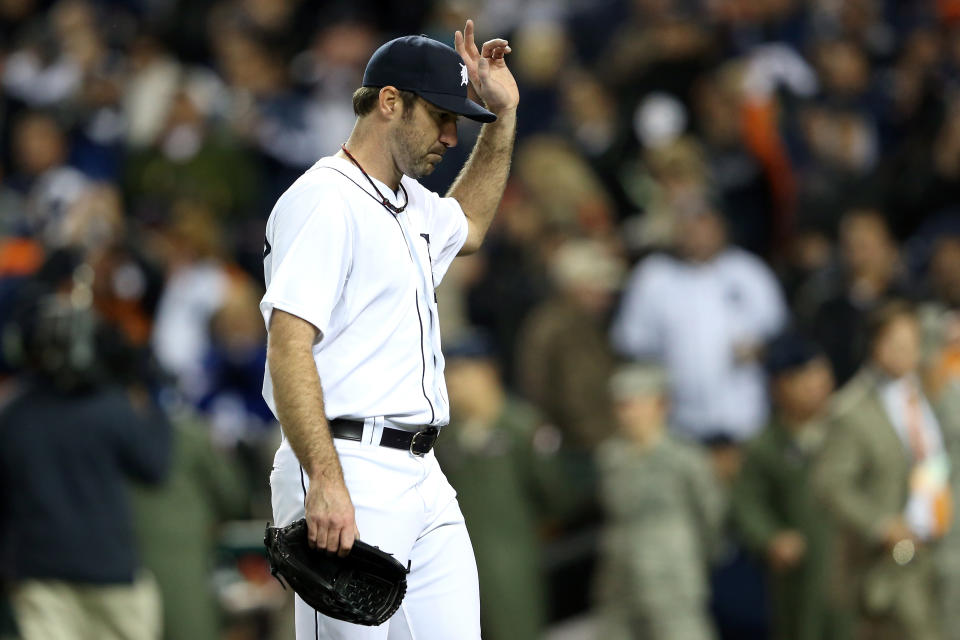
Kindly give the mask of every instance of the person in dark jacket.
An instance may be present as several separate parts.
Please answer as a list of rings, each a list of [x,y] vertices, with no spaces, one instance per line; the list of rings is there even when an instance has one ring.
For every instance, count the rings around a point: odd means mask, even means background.
[[[144,392],[127,389],[113,382],[101,371],[97,348],[98,323],[91,307],[92,270],[80,263],[66,283],[33,295],[11,325],[7,341],[19,344],[24,370],[0,412],[0,565],[12,585],[11,602],[23,640],[156,639],[160,631],[159,599],[152,581],[140,573],[127,490],[128,479],[154,484],[164,479],[170,459],[170,425]]]
[[[767,565],[772,591],[774,636],[775,640],[827,640],[844,638],[844,618],[830,600],[829,574],[832,533],[826,514],[813,495],[810,479],[812,465],[825,436],[827,410],[834,384],[829,361],[816,343],[798,331],[788,330],[766,345],[765,367],[770,377],[773,414],[768,426],[747,445],[743,464],[732,494],[732,515],[742,540]]]

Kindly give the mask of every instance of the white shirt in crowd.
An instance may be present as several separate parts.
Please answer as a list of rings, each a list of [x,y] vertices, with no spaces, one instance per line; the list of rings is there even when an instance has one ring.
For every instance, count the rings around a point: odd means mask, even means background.
[[[321,333],[313,353],[322,386],[327,417],[359,419],[385,417],[401,425],[445,425],[449,420],[449,406],[444,379],[435,289],[467,238],[467,221],[457,200],[441,197],[406,176],[400,181],[410,199],[404,211],[396,215],[388,211],[358,168],[348,160],[326,156],[303,174],[279,199],[267,222],[264,266],[266,292],[259,306],[268,329],[274,308],[310,321]],[[404,195],[373,179],[379,189],[395,206],[403,205]],[[265,371],[263,397],[276,415],[269,370]]]
[[[210,320],[223,303],[227,293],[229,278],[224,267],[216,260],[203,260],[176,270],[167,280],[158,304],[152,342],[159,363],[168,371],[177,377],[179,387],[191,396],[203,382],[203,363],[210,346]]]
[[[919,411],[920,415],[919,426],[922,431],[926,455],[933,455],[943,451],[943,441],[939,424],[935,414],[922,391],[922,387],[919,380],[914,375],[897,379],[893,379],[880,384],[880,394],[882,403],[894,429],[902,441],[906,450],[912,454],[912,444],[907,421],[910,410],[909,405],[911,392],[918,394]]]
[[[667,255],[651,255],[636,267],[626,287],[621,307],[612,327],[612,341],[617,351],[632,359],[659,359],[667,369],[671,387],[672,425],[682,433],[696,438],[723,433],[737,440],[748,438],[761,428],[769,414],[764,372],[757,362],[737,359],[737,347],[760,344],[782,330],[787,318],[787,311],[780,287],[772,272],[761,260],[737,248],[728,248],[708,263],[692,263]]]

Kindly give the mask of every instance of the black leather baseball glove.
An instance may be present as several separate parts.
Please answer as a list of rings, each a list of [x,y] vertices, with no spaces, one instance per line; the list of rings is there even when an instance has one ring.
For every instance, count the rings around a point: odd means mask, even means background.
[[[344,557],[308,547],[306,520],[301,519],[285,527],[277,528],[267,525],[264,540],[273,575],[279,580],[283,578],[303,601],[324,615],[352,623],[371,626],[379,625],[388,620],[400,606],[406,591],[406,577],[408,570],[391,555],[358,540],[354,544],[349,554]]]

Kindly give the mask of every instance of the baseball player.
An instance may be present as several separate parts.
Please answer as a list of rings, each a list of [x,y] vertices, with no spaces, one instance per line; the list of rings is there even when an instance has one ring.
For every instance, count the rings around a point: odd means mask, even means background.
[[[476,48],[473,22],[468,20],[463,32],[455,32],[455,50],[423,36],[407,36],[387,42],[372,55],[353,101],[357,121],[350,137],[335,156],[322,158],[290,187],[277,202],[267,223],[264,266],[267,289],[260,306],[269,332],[263,395],[282,425],[283,440],[277,452],[271,482],[274,517],[279,526],[306,516],[311,546],[344,556],[358,538],[383,549],[411,568],[406,599],[392,619],[378,627],[363,627],[327,618],[296,599],[296,638],[309,639],[471,640],[480,638],[477,572],[472,550],[455,494],[437,464],[431,447],[449,416],[434,290],[455,256],[478,250],[497,208],[509,173],[519,93],[503,57],[511,51],[506,40],[493,39]],[[432,171],[456,142],[459,115],[485,123],[466,165],[445,198],[425,189],[416,180]],[[487,108],[467,97],[472,88]]]

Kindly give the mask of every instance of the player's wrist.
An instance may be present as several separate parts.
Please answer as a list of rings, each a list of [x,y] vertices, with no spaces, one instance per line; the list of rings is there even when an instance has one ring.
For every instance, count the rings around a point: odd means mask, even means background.
[[[516,104],[505,106],[495,107],[488,104],[486,108],[497,116],[498,119],[492,123],[488,123],[488,125],[496,125],[503,124],[503,120],[508,119],[515,119],[518,106],[518,104]]]
[[[335,453],[332,456],[317,460],[312,461],[303,465],[304,472],[312,484],[315,483],[321,483],[325,486],[329,486],[331,482],[343,484],[343,473]]]

